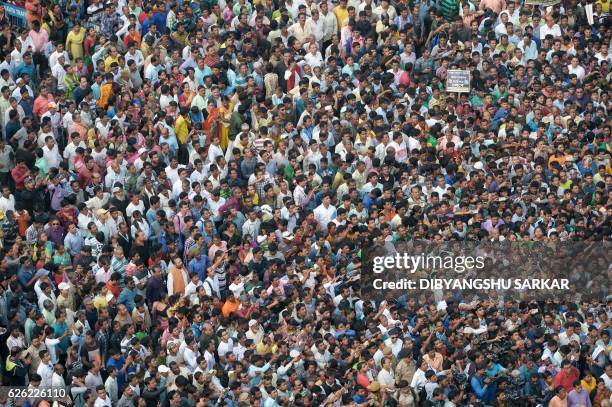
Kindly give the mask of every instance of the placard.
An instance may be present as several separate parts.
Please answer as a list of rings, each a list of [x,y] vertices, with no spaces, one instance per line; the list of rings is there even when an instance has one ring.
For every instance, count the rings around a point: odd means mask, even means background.
[[[469,93],[470,91],[470,71],[466,70],[448,70],[447,73],[446,89],[448,92]]]
[[[531,5],[546,6],[551,6],[560,3],[560,0],[525,0],[525,4]]]

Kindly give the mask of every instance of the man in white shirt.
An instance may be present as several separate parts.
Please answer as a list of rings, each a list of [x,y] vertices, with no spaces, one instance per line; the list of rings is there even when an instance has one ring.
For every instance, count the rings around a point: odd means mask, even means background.
[[[197,273],[194,272],[189,274],[190,280],[185,289],[184,296],[191,298],[192,302],[198,299],[198,295],[197,292],[202,285],[203,285],[199,278]],[[198,257],[200,255],[198,251]]]
[[[55,365],[55,369],[52,376],[51,383],[52,386],[58,388],[65,388],[66,386],[65,381],[62,375],[63,375],[64,371],[64,366],[59,363]]]
[[[53,135],[57,134],[61,119],[60,113],[59,113],[57,104],[55,102],[48,103],[48,110],[41,117],[41,121],[44,128],[45,118],[49,118]]]
[[[71,63],[68,52],[64,49],[64,44],[60,42],[59,42],[56,47],[54,52],[49,56],[49,66],[54,67],[57,63],[59,60],[60,56],[64,58],[63,63],[62,65]]]
[[[222,156],[225,154],[224,153],[220,146],[220,141],[219,137],[215,136],[212,141],[211,145],[209,146],[207,164],[216,164],[216,159],[218,156]]]
[[[561,37],[562,34],[559,25],[555,23],[554,19],[552,15],[548,15],[546,18],[546,23],[540,27],[540,39],[544,39],[547,35],[551,35],[555,38]]]
[[[233,351],[233,340],[229,336],[229,334],[227,330],[224,329],[219,332],[219,336],[221,337],[217,350],[217,351],[222,363],[225,359],[225,355],[228,353]]]
[[[314,215],[320,229],[324,233],[326,233],[328,224],[330,222],[336,217],[336,207],[331,204],[331,194],[325,194],[322,199],[322,203],[314,210]]]
[[[385,341],[385,345],[391,349],[394,356],[397,357],[403,346],[403,340],[399,336],[400,331],[398,328],[394,328],[388,331],[389,337]]]
[[[44,342],[49,354],[49,358],[51,365],[51,370],[53,370],[53,364],[58,363],[59,359],[57,355],[56,347],[61,341],[65,337],[69,335],[69,330],[66,330],[63,335],[57,338],[54,337],[55,333],[54,329],[51,327],[47,327],[45,330],[46,337]]]
[[[13,50],[10,55],[11,64],[9,64],[13,67],[19,66],[21,63],[23,54],[22,49],[25,53],[22,42],[18,41],[15,41],[15,46]],[[12,76],[14,73],[12,70],[11,72]]]
[[[186,345],[187,345],[183,352],[183,358],[186,365],[192,373],[198,366],[197,358],[199,358],[200,354],[196,340],[192,338]]]
[[[298,21],[289,27],[288,31],[296,37],[301,43],[305,43],[313,34],[312,28],[309,21],[306,20],[306,13],[300,13],[298,17]]]
[[[220,298],[219,286],[215,271],[212,267],[207,270],[207,277],[204,282],[203,285],[207,296],[215,296]]]
[[[127,52],[125,55],[125,60],[126,62],[125,69],[128,69],[128,65],[127,65],[130,60],[133,60],[138,68],[139,70],[144,64],[144,57],[141,51],[136,48],[136,42],[130,41],[128,45],[129,47]]]
[[[151,63],[146,67],[145,72],[145,78],[150,80],[154,85],[157,84],[158,80],[159,80],[158,69],[159,62],[156,56],[151,57]]]
[[[254,211],[248,212],[248,219],[243,223],[242,232],[242,236],[250,235],[254,239],[259,235],[259,231],[261,226],[261,220],[257,217],[257,213]]]
[[[523,38],[523,41],[520,42],[517,47],[523,51],[525,61],[534,60],[537,58],[538,52],[537,44],[532,39],[530,34],[526,33]]]
[[[392,140],[389,144],[389,147],[393,148],[395,152],[395,157],[398,162],[406,162],[408,155],[408,148],[404,140],[403,136],[401,132],[394,132],[392,136]]]
[[[605,369],[605,373],[599,377],[604,380],[604,382],[606,386],[609,391],[612,391],[612,364],[608,363],[608,364]]]
[[[70,170],[74,170],[74,158],[76,154],[76,150],[79,146],[86,150],[86,146],[81,139],[79,133],[76,132],[71,135],[72,141],[65,147],[64,154],[64,158],[68,161]]]
[[[419,390],[423,388],[428,381],[425,374],[428,369],[428,365],[426,361],[422,361],[421,365],[415,372],[410,385],[414,390],[418,392]]]
[[[16,43],[21,43],[21,50],[20,50],[22,55],[26,52],[33,52],[35,51],[35,47],[34,42],[31,36],[28,35],[28,31],[24,30],[17,39]]]
[[[319,6],[321,14],[321,19],[323,17],[325,30],[324,28],[323,42],[324,44],[329,41],[331,41],[332,36],[338,34],[338,22],[336,17],[334,13],[329,10],[329,6],[327,1],[322,1]]]
[[[325,32],[325,23],[324,19],[320,15],[318,10],[314,4],[311,10],[311,18],[308,19],[307,23],[309,23],[311,27],[312,32],[317,42],[321,44],[321,40],[324,38]]]
[[[66,72],[65,68],[64,68],[67,64],[63,55],[59,55],[56,63],[52,66],[51,71],[53,76],[57,82],[57,90],[65,90],[66,88],[65,83],[64,85],[64,80],[66,76]]]
[[[51,356],[48,350],[42,350],[39,354],[41,361],[37,369],[36,373],[41,377],[40,387],[48,387],[52,386],[52,380],[54,372],[53,364],[51,361]]]
[[[96,388],[97,398],[94,403],[94,407],[112,407],[112,405],[110,397],[108,396],[104,387],[104,385],[100,385]]]
[[[257,321],[253,319],[249,321],[249,328],[245,334],[246,338],[252,340],[254,344],[256,344],[260,343],[263,339],[264,334]]]
[[[112,403],[116,403],[118,400],[119,391],[118,386],[117,374],[116,369],[113,367],[109,369],[109,375],[104,384],[105,390]]]
[[[579,62],[578,57],[574,56],[571,61],[571,65],[568,65],[568,70],[570,75],[574,74],[577,76],[578,80],[582,80],[586,73],[585,69],[579,64]]]
[[[559,345],[561,346],[568,345],[573,341],[579,344],[580,344],[580,338],[575,332],[575,327],[574,323],[570,322],[568,322],[565,328],[566,328],[565,332],[560,333],[559,336]]]
[[[382,368],[379,372],[377,376],[377,380],[381,386],[385,389],[393,390],[395,383],[395,379],[391,362],[391,358],[385,357],[382,361]]]
[[[15,210],[15,199],[13,195],[12,195],[9,187],[5,186],[2,189],[2,194],[0,197],[0,210],[1,210],[5,213],[10,210],[14,212]]]

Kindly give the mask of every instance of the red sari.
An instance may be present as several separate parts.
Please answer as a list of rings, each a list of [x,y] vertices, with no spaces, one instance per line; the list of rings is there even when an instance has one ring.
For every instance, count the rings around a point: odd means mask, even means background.
[[[220,116],[220,111],[218,107],[214,107],[208,112],[208,116],[204,122],[202,126],[204,133],[207,137],[208,143],[212,142],[213,137],[214,135],[219,136],[220,134],[220,126],[216,123]]]

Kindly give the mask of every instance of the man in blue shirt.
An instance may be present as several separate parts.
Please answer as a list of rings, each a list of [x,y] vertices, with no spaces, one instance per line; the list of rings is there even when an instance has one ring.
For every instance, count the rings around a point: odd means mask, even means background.
[[[125,286],[121,292],[117,301],[118,304],[124,304],[128,310],[130,314],[135,307],[135,300],[136,294],[134,290],[135,284],[133,278],[127,275],[124,280]]]
[[[69,254],[73,257],[79,255],[84,243],[84,239],[81,232],[74,223],[70,223],[68,227],[68,232],[64,239],[64,245]]]
[[[486,365],[479,365],[476,370],[476,374],[471,378],[470,383],[472,390],[476,395],[479,400],[486,404],[490,402],[494,399],[496,388],[495,383],[491,384],[491,378],[485,378]]]
[[[30,97],[29,91],[26,86],[23,86],[20,91],[21,96],[21,100],[19,102],[19,106],[21,106],[24,112],[26,117],[33,117],[33,101]]]
[[[188,268],[190,273],[197,273],[201,281],[205,280],[207,276],[207,269],[211,264],[207,255],[202,255],[200,247],[202,247],[203,243],[203,237],[200,236],[200,240],[196,246],[192,250],[198,249],[197,253],[189,262]]]
[[[128,356],[127,360],[119,351],[118,349],[112,349],[109,351],[110,357],[105,365],[108,371],[111,367],[115,368],[117,376],[117,380],[118,388],[122,388],[126,380],[126,373],[127,369],[131,363],[131,357]]]
[[[167,12],[164,10],[160,9],[155,12],[155,13],[153,17],[153,21],[156,26],[158,31],[161,33],[165,32],[166,26]]]
[[[22,287],[26,289],[34,284],[38,277],[36,276],[34,268],[30,259],[26,256],[22,256],[19,260],[20,264],[20,267],[17,274],[17,278]]]
[[[23,54],[23,60],[21,64],[19,64],[15,70],[15,77],[20,77],[24,74],[28,75],[30,79],[30,85],[35,84],[31,81],[34,81],[36,77],[36,68],[34,64],[32,59],[32,55],[29,51]]]

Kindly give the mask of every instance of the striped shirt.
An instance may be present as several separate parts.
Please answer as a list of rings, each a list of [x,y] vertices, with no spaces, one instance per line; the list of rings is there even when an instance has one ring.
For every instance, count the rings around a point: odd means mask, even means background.
[[[124,258],[120,260],[113,256],[111,262],[111,266],[114,272],[116,272],[122,275],[126,274],[125,273],[126,267],[128,263],[127,259],[124,256]]]

